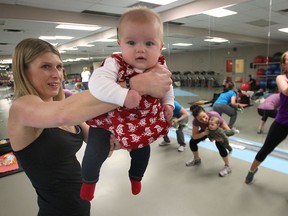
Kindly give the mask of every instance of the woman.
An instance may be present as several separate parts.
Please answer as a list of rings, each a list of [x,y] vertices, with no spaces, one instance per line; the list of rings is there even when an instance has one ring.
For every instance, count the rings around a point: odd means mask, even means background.
[[[16,46],[13,58],[13,71],[15,82],[15,99],[9,111],[8,130],[11,145],[23,168],[30,180],[37,193],[39,209],[38,215],[44,216],[49,215],[58,216],[69,215],[86,216],[90,215],[90,203],[81,199],[79,195],[82,181],[80,164],[77,160],[75,154],[81,147],[84,140],[86,141],[88,132],[88,126],[82,122],[93,117],[104,113],[117,107],[116,105],[104,103],[98,100],[87,91],[73,95],[63,101],[64,96],[61,83],[63,78],[63,67],[60,54],[52,45],[45,41],[38,39],[25,39]],[[154,96],[161,97],[169,90],[171,82],[170,73],[164,68],[159,67],[154,69],[161,72],[156,72],[139,75],[130,80],[132,88],[138,91],[142,94],[151,94],[150,90],[147,91],[147,86],[155,91]],[[163,85],[158,89],[159,83],[155,83],[155,79]]]
[[[281,65],[283,69],[282,74],[277,76],[276,79],[277,86],[280,93],[280,106],[274,121],[271,125],[263,145],[257,154],[249,170],[244,183],[248,184],[252,183],[255,174],[258,170],[258,167],[275,148],[287,137],[288,133],[288,50],[281,56]]]
[[[189,108],[194,118],[194,119],[192,123],[192,137],[189,143],[191,151],[192,151],[194,158],[186,163],[186,166],[193,166],[200,165],[201,163],[201,159],[199,155],[198,148],[198,143],[205,140],[208,136],[209,132],[208,126],[210,118],[215,116],[219,119],[220,127],[224,129],[224,130],[228,130],[230,129],[227,124],[223,119],[218,113],[214,111],[206,112],[203,107],[202,107],[198,105],[193,105]],[[216,140],[216,142],[215,143],[220,155],[222,158],[224,162],[224,167],[219,173],[219,177],[223,177],[231,173],[232,169],[229,163],[228,153],[226,149],[222,146],[221,141],[223,142],[223,140]]]
[[[275,118],[277,114],[279,108],[280,102],[280,94],[278,93],[274,93],[276,94],[272,94],[269,96],[258,106],[257,111],[260,116],[261,116],[261,120],[258,127],[257,133],[259,134],[263,133],[263,129],[268,117],[273,118]]]
[[[213,110],[217,112],[222,116],[223,113],[229,116],[230,118],[228,126],[232,129],[236,121],[237,117],[237,108],[240,107],[239,103],[237,103],[237,96],[235,87],[234,83],[230,82],[227,85],[227,90],[224,92],[220,94],[220,95],[214,103],[213,106]]]

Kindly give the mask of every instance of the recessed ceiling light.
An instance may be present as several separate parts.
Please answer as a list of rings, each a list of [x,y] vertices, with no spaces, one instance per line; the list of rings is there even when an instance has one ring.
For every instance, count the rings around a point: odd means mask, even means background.
[[[100,26],[94,25],[73,25],[65,24],[61,24],[55,27],[57,28],[64,29],[75,30],[90,31],[95,31],[101,28]]]
[[[230,41],[224,38],[214,37],[206,36],[209,38],[205,39],[204,40],[204,41],[208,42],[212,42],[221,43],[228,42]]]
[[[192,43],[175,43],[171,45],[178,46],[192,46]]]
[[[100,39],[98,40],[94,41],[96,42],[115,42],[118,40],[116,39]]]
[[[277,30],[283,32],[288,33],[288,28],[282,28]]]
[[[58,40],[56,39],[65,40],[69,40],[75,38],[71,36],[40,36],[39,39],[46,40]]]
[[[217,8],[215,9],[209,10],[202,13],[203,14],[204,14],[215,17],[223,17],[237,14],[237,12],[229,10],[222,8]]]
[[[149,3],[160,5],[166,5],[176,1],[178,0],[140,0],[140,2],[144,2]]]
[[[80,45],[77,46],[81,47],[94,47],[96,45],[90,44],[84,44]]]

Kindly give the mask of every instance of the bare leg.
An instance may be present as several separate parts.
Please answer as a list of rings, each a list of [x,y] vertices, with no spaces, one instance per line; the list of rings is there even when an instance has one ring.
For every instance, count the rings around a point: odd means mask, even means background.
[[[250,171],[253,172],[256,170],[261,163],[262,162],[260,162],[255,159],[254,160],[252,164],[251,163]]]

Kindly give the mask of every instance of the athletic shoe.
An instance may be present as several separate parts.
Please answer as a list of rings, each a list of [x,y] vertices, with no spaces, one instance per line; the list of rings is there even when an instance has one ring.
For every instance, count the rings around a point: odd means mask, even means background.
[[[180,145],[178,149],[178,152],[183,152],[185,150],[185,146],[181,145]]]
[[[188,161],[185,163],[187,167],[193,166],[197,166],[201,164],[201,159],[195,159],[197,160],[194,159],[189,161]]]
[[[240,132],[238,129],[234,129],[234,133],[237,134],[241,133]]]
[[[257,132],[257,134],[262,134],[263,132],[262,128],[261,130],[260,128]]]
[[[239,134],[241,132],[239,130],[234,127],[232,129],[234,132],[234,134]]]
[[[163,146],[171,144],[171,142],[161,141],[163,142],[159,143],[159,146]]]
[[[248,171],[248,173],[246,177],[245,182],[246,184],[250,184],[253,180],[255,174],[258,170],[258,168],[256,168],[256,170],[254,172],[250,171]]]
[[[229,166],[225,165],[223,169],[219,172],[219,176],[221,177],[225,177],[226,176],[232,172],[232,168]]]

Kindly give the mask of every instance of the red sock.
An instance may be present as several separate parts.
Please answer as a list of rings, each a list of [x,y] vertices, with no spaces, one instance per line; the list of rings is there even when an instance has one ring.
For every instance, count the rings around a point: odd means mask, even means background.
[[[80,193],[80,197],[84,200],[86,200],[91,201],[94,197],[94,192],[96,187],[96,183],[91,184],[83,183],[81,187]]]
[[[130,178],[132,193],[134,195],[136,195],[140,193],[141,191],[141,181],[137,181]]]

